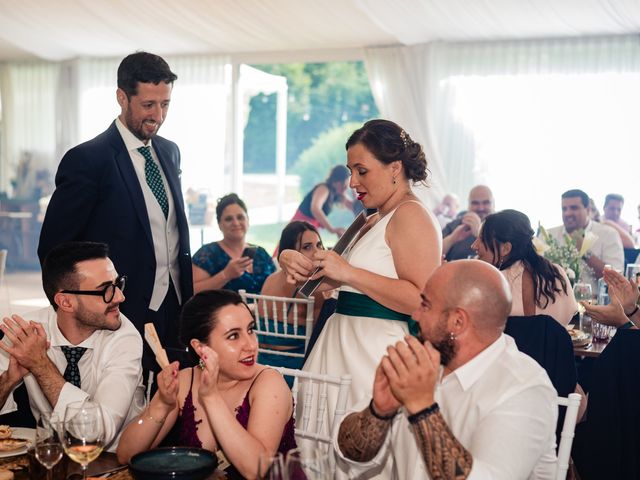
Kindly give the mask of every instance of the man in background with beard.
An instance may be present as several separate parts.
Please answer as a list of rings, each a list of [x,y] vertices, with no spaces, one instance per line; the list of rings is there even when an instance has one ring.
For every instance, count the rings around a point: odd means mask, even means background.
[[[108,255],[107,244],[88,242],[68,242],[55,247],[44,260],[42,273],[43,287],[51,306],[21,317],[17,315],[4,319],[0,327],[6,338],[0,344],[0,415],[17,409],[12,393],[23,381],[26,387],[32,412],[35,418],[46,412],[53,412],[62,420],[68,403],[90,399],[100,405],[104,416],[106,445],[111,444],[125,425],[139,414],[144,406],[141,360],[142,352],[142,340],[134,325],[118,310],[123,301],[126,278],[118,274]],[[115,441],[109,448],[115,450]]]
[[[161,57],[147,52],[137,52],[123,59],[118,69],[116,97],[122,112],[103,134],[68,151],[61,161],[56,176],[56,188],[47,209],[41,232],[38,252],[41,262],[52,248],[65,241],[80,240],[108,243],[115,269],[129,278],[130,287],[122,310],[142,334],[145,323],[152,322],[171,360],[176,360],[174,353],[178,351],[178,320],[180,307],[193,293],[188,226],[185,213],[179,175],[180,155],[177,144],[156,135],[167,115],[174,81],[178,78]],[[149,348],[145,345],[143,364],[145,371],[159,369]]]
[[[450,478],[493,478],[497,479],[554,478],[556,469],[555,434],[557,414],[556,393],[546,373],[533,359],[518,351],[513,340],[502,333],[511,308],[511,295],[504,277],[492,265],[476,260],[461,260],[444,264],[435,271],[424,288],[421,305],[412,316],[420,325],[424,342],[411,337],[390,347],[378,367],[373,388],[373,397],[368,406],[345,417],[334,440],[334,445],[341,459],[358,478],[374,475],[390,460],[393,464],[394,479]]]

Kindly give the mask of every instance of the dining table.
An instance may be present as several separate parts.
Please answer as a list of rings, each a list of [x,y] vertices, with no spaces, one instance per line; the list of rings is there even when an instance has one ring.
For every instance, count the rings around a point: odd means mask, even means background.
[[[119,463],[115,454],[110,452],[103,452],[96,460],[89,464],[87,472],[87,477],[100,478],[107,478],[110,480],[135,480],[135,477],[128,466]],[[10,457],[0,458],[0,469],[11,470],[14,474],[14,479],[17,480],[41,478],[44,480],[46,476],[38,477],[31,475],[29,464],[30,462],[29,454],[25,453],[20,455]],[[63,476],[64,480],[82,480],[80,465],[65,458],[63,460],[66,464],[66,471]],[[230,480],[234,477],[229,476],[222,470],[217,470],[207,477],[206,480],[217,480],[226,479]],[[36,461],[32,457],[31,462]]]
[[[574,345],[574,355],[580,357],[584,357],[597,358],[604,350],[608,346],[609,341],[592,341],[587,344],[578,346]]]

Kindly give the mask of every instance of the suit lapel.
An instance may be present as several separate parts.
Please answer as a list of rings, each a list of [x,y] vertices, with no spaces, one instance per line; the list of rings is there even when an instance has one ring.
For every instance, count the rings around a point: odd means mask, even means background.
[[[149,218],[142,190],[130,156],[114,122],[109,129],[112,145],[115,150],[115,159],[137,215],[143,227],[145,234],[152,246],[153,244]]]

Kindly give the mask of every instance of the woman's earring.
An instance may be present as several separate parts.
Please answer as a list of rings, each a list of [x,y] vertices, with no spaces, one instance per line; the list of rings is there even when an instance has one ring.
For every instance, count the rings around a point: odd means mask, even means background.
[[[205,363],[203,359],[201,357],[198,362],[198,367],[202,370],[204,370],[205,367]]]
[[[397,178],[393,177],[393,182],[394,186],[396,183],[396,179]]]

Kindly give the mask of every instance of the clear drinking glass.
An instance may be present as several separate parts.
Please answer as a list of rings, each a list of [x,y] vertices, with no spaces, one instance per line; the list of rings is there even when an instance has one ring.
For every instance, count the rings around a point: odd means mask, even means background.
[[[50,413],[41,413],[39,420],[36,427],[36,441],[34,454],[36,458],[47,470],[47,476],[48,480],[53,480],[53,475],[52,468],[62,459],[63,453],[63,447],[59,435],[60,423],[57,415]]]
[[[81,465],[83,473],[83,479],[86,480],[88,464],[97,458],[104,448],[105,434],[105,429],[103,416],[100,405],[91,401],[70,403],[66,408],[63,429],[63,447],[69,458]]]
[[[579,329],[588,333],[590,329],[590,323],[588,330],[585,320],[585,308],[578,302],[583,301],[591,303],[592,299],[592,289],[591,284],[587,283],[576,283],[573,289],[575,298],[578,303],[579,321]]]
[[[287,453],[286,462],[286,472],[288,480],[323,480],[329,477],[329,465],[328,454],[321,449],[317,449],[308,453],[298,449],[293,449]]]
[[[632,263],[634,264],[629,264],[626,266],[626,270],[625,275],[627,279],[632,281],[637,284],[637,280],[639,273],[640,275],[640,264],[638,264]]]
[[[258,463],[258,479],[263,480],[284,480],[288,477],[285,476],[284,461],[282,453],[278,453],[273,456],[266,454],[261,454]]]

